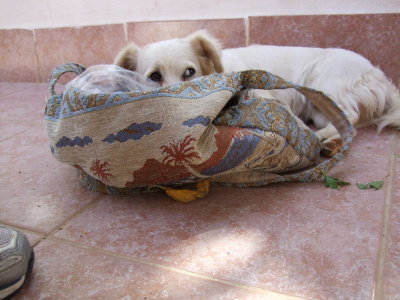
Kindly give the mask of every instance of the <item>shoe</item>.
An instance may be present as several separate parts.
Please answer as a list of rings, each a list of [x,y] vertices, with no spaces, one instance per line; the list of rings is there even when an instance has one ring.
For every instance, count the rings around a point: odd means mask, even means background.
[[[12,295],[21,288],[26,278],[29,274],[31,272],[34,259],[34,254],[31,246],[25,235],[19,231],[13,229],[0,224],[0,300]]]

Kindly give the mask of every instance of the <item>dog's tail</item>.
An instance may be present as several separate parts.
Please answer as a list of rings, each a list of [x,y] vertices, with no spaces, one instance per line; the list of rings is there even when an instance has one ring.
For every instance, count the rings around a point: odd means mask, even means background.
[[[355,97],[359,102],[359,114],[361,118],[359,121],[361,126],[366,125],[371,122],[377,126],[378,134],[386,127],[391,127],[400,130],[400,92],[395,86],[385,75],[380,69],[371,65],[372,68],[367,68],[366,72],[362,75],[360,80],[355,83],[355,89],[351,89],[356,93]]]
[[[384,88],[386,89],[385,94],[386,100],[385,105],[385,109],[382,115],[376,119],[375,123],[376,123],[379,132],[381,132],[383,128],[387,127],[391,127],[395,129],[400,130],[400,93],[393,83],[387,79],[385,75],[381,71],[383,78],[384,76],[383,80],[385,80]]]

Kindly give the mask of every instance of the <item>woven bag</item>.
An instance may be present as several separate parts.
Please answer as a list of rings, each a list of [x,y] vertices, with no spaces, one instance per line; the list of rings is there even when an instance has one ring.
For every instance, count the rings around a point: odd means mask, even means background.
[[[54,88],[58,78],[69,71],[80,75],[86,68],[78,64],[68,63],[58,67],[52,72],[49,84],[50,94],[45,113],[51,152],[58,160],[76,167],[81,184],[92,190],[113,194],[125,194],[149,191],[152,185],[170,186],[200,181],[207,178],[214,182],[243,187],[264,185],[274,182],[297,181],[310,181],[320,179],[343,155],[352,139],[353,129],[345,115],[333,101],[321,92],[294,84],[268,72],[254,70],[224,74],[214,74],[146,92],[117,92],[110,94],[92,94],[73,88],[62,94],[56,94]],[[344,145],[337,155],[320,162],[321,144],[315,134],[292,114],[285,104],[278,100],[259,98],[247,98],[244,89],[282,89],[293,88],[305,96],[329,119],[341,136]],[[227,106],[235,96],[237,101],[232,107]]]

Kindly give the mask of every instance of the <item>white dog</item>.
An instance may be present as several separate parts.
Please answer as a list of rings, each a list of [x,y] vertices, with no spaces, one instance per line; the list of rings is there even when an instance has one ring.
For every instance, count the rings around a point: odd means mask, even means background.
[[[220,43],[203,30],[182,39],[173,39],[147,45],[142,49],[132,44],[122,50],[116,58],[114,63],[124,68],[138,72],[163,86],[217,72],[241,71],[251,69],[259,69],[266,70],[292,82],[322,91],[336,101],[346,113],[353,125],[359,127],[374,123],[378,126],[378,131],[387,126],[400,128],[400,93],[386,77],[381,70],[373,66],[368,60],[353,52],[341,49],[330,49],[255,45],[247,47],[221,50]],[[289,104],[293,112],[304,121],[312,121],[319,130],[317,134],[320,139],[328,141],[337,138],[337,131],[319,111],[303,96],[293,89],[285,90],[263,91],[257,90],[256,94],[282,100]]]

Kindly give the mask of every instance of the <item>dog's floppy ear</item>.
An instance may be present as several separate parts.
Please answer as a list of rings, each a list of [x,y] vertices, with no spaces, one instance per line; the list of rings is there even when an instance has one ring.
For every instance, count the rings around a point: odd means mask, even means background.
[[[139,47],[134,44],[129,45],[123,49],[121,51],[117,56],[114,61],[114,64],[126,69],[130,70],[135,71],[137,67],[137,59],[139,48]]]
[[[215,39],[205,30],[201,30],[194,33],[188,37],[188,39],[196,54],[198,55],[203,75],[208,75],[216,72],[221,74],[223,71],[223,67],[221,61],[221,47],[219,42]]]

